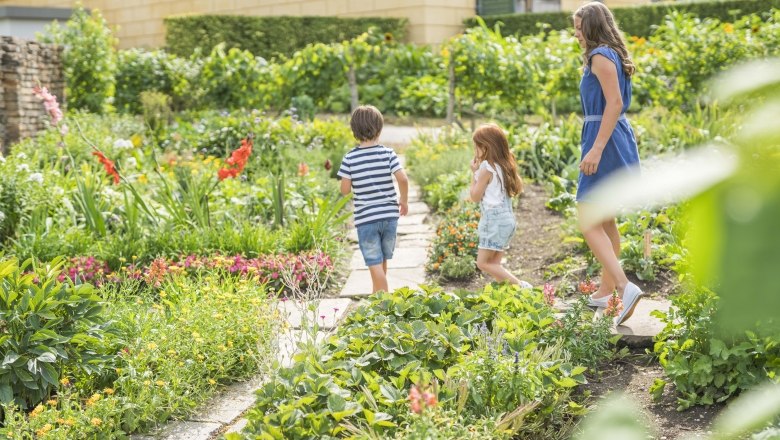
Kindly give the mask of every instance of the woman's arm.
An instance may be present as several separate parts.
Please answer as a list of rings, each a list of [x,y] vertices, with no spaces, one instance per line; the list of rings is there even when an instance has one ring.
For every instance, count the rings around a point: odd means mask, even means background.
[[[601,86],[606,102],[604,113],[601,120],[600,127],[593,145],[590,151],[583,160],[579,168],[587,175],[594,174],[597,170],[601,155],[607,143],[610,138],[622,111],[623,103],[617,75],[617,66],[611,61],[603,55],[597,54],[591,58],[591,71],[597,78]]]

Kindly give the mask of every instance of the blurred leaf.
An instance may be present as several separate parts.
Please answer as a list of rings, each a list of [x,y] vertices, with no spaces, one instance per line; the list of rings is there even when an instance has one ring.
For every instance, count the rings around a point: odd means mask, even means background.
[[[780,414],[780,384],[767,384],[742,395],[730,405],[719,415],[714,424],[715,439],[727,439],[740,438],[744,435],[755,431],[774,419]]]
[[[606,219],[615,217],[620,214],[665,205],[687,199],[722,181],[733,173],[739,164],[731,149],[718,145],[712,145],[689,151],[677,156],[658,160],[645,161],[641,175],[635,171],[616,172],[594,188],[588,196],[588,202],[580,204],[580,222],[586,226],[596,224]]]
[[[652,437],[646,427],[648,423],[643,412],[628,398],[618,395],[613,395],[602,403],[598,411],[587,417],[584,423],[582,432],[575,438],[579,440],[643,440]]]
[[[769,61],[760,61],[750,62],[734,68],[716,77],[712,82],[710,90],[713,90],[713,98],[727,102],[738,97],[757,92],[763,92],[763,89],[771,87],[780,82],[780,59],[776,59]],[[749,77],[749,81],[745,80]]]

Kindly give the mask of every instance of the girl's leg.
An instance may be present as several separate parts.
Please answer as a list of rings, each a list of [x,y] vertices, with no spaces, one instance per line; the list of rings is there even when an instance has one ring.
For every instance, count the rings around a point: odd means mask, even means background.
[[[486,249],[478,249],[477,262],[478,268],[484,272],[490,274],[497,282],[508,281],[514,284],[519,284],[519,280],[502,266],[501,263],[503,252]]]
[[[585,240],[595,257],[601,264],[605,272],[610,278],[609,280],[614,283],[616,289],[621,298],[625,287],[628,283],[628,280],[620,265],[619,261],[615,253],[613,243],[605,228],[603,222],[582,230]]]
[[[616,257],[620,257],[620,235],[614,218],[600,223],[609,238]],[[599,298],[611,295],[616,288],[616,284],[614,280],[606,270],[602,269],[601,282],[598,291],[593,294],[593,298]]]

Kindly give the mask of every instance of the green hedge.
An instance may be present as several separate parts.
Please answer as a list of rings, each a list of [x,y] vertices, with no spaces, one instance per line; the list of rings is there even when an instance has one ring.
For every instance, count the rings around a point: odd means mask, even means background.
[[[772,8],[780,8],[780,0],[730,0],[727,1],[658,4],[635,7],[612,8],[612,10],[622,30],[629,35],[647,37],[652,33],[654,25],[662,24],[665,16],[673,10],[692,14],[699,17],[709,17],[730,22],[736,17],[750,14],[767,12]],[[566,29],[571,27],[571,12],[551,12],[547,13],[513,14],[483,17],[486,24],[491,28],[498,22],[502,22],[502,34],[527,35],[537,33],[539,29],[538,24],[544,23],[550,25],[549,29],[554,30]],[[477,26],[476,17],[464,21],[468,27]]]
[[[165,19],[166,31],[166,47],[169,53],[181,56],[190,56],[197,47],[203,48],[204,53],[209,53],[213,47],[222,42],[226,42],[226,49],[238,48],[266,58],[282,55],[288,56],[312,43],[333,43],[351,39],[365,32],[371,27],[376,27],[383,33],[390,33],[394,39],[403,40],[406,35],[407,20],[403,18],[382,18],[370,17],[350,18],[328,17],[296,17],[288,16],[258,17],[215,15],[204,15],[170,18]]]

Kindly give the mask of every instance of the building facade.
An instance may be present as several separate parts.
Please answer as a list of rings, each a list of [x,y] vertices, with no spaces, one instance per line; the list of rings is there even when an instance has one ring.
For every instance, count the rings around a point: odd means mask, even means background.
[[[164,18],[173,16],[211,14],[269,16],[278,15],[356,17],[367,16],[408,18],[408,41],[420,44],[438,44],[463,30],[463,20],[471,17],[484,8],[493,9],[493,13],[566,11],[576,9],[583,0],[130,0],[81,0],[84,7],[99,9],[111,26],[115,28],[121,48],[139,47],[146,48],[163,47],[165,38]],[[3,6],[30,8],[74,8],[77,0],[0,0],[0,18]],[[606,3],[611,6],[647,3],[651,0],[611,0]],[[3,23],[0,19],[0,34],[3,34]]]

